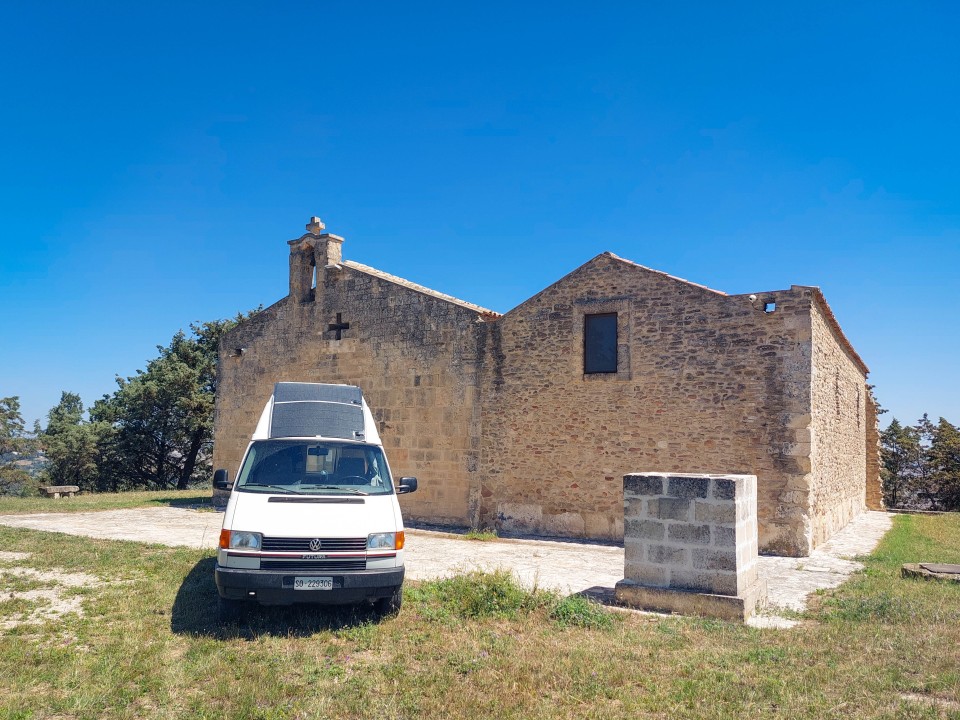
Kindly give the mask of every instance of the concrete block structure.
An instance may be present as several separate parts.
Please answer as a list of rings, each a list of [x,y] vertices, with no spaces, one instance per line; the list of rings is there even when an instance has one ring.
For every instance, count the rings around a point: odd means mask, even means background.
[[[766,592],[757,575],[758,541],[757,508],[757,478],[752,475],[638,473],[624,476],[625,561],[624,578],[615,588],[618,601],[644,609],[745,620],[764,599]]]
[[[316,217],[301,236],[286,243],[290,293],[225,335],[222,341],[216,407],[214,463],[235,473],[250,434],[275,381],[359,384],[374,412],[395,472],[420,477],[420,491],[401,500],[407,519],[495,529],[507,532],[617,540],[624,538],[622,476],[651,467],[674,473],[709,473],[719,469],[756,476],[760,550],[803,557],[851,520],[880,492],[874,417],[865,382],[868,370],[847,339],[818,287],[794,285],[788,289],[731,296],[603,252],[503,315],[344,258],[344,238],[328,233]]]

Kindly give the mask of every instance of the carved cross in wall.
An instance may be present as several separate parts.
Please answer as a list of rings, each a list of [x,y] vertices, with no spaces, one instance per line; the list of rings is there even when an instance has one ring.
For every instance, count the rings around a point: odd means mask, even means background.
[[[342,320],[341,313],[336,313],[336,322],[328,325],[328,331],[336,331],[335,340],[342,340],[342,331],[350,328],[350,322],[344,323]]]

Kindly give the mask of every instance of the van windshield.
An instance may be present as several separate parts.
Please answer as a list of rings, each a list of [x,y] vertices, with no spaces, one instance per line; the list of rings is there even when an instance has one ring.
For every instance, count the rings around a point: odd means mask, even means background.
[[[340,494],[368,495],[393,493],[390,474],[382,450],[375,446],[308,440],[255,440],[249,451],[237,478],[236,487],[239,491],[311,495]]]

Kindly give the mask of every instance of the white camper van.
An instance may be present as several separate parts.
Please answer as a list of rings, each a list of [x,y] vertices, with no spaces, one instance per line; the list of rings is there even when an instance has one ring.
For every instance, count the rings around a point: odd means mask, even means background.
[[[239,468],[225,512],[215,572],[222,618],[237,619],[248,601],[264,604],[316,603],[345,604],[373,601],[382,614],[400,610],[404,572],[404,526],[396,494],[416,491],[416,478],[402,478],[394,484],[373,417],[358,386],[282,382],[276,384]],[[226,470],[218,469],[213,484],[222,490],[232,487]]]

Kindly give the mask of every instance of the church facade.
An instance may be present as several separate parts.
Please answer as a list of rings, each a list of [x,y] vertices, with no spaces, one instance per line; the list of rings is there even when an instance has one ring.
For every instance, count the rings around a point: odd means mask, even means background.
[[[216,406],[214,464],[234,473],[275,381],[359,384],[375,414],[394,474],[418,476],[420,491],[400,498],[406,518],[430,523],[491,528],[506,532],[616,540],[623,538],[623,474],[648,471],[756,474],[761,550],[786,555],[805,556],[867,507],[881,507],[875,409],[866,385],[867,367],[847,340],[818,287],[801,286],[746,295],[729,295],[602,253],[503,315],[342,258],[342,241],[314,217],[303,236],[289,242],[290,294],[227,333],[222,340]]]

